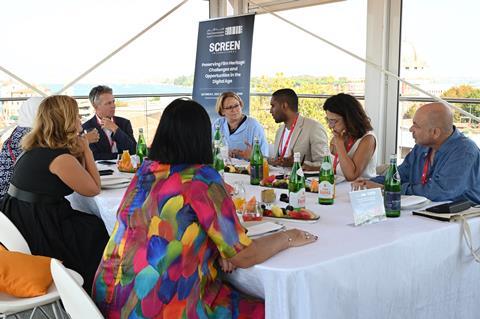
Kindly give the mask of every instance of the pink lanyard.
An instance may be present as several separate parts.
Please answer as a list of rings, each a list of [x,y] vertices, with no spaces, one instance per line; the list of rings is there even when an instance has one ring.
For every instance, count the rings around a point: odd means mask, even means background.
[[[112,149],[114,144],[115,143],[111,137],[112,136],[109,136],[104,130],[105,135],[106,135],[110,145],[111,150]],[[101,127],[101,120],[100,122],[98,115],[97,117],[97,122]],[[114,120],[112,117],[112,122],[114,122]]]
[[[287,136],[287,140],[285,141],[283,149],[280,154],[280,156],[279,158],[283,159],[285,155],[290,139],[296,124],[298,118],[298,114],[290,129],[289,135]],[[280,144],[283,140],[285,131],[286,127],[285,127],[283,131],[280,140]]]
[[[430,149],[427,155],[427,157],[425,161],[422,173],[422,176],[421,181],[422,185],[425,185],[427,183],[428,179],[427,177],[431,159],[430,160],[431,153],[431,149]]]

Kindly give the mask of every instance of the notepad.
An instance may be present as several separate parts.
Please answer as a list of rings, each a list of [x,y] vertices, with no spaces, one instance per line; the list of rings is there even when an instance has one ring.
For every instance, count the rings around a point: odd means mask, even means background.
[[[429,212],[424,210],[418,211],[413,211],[412,214],[415,215],[426,217],[434,219],[441,221],[455,221],[459,219],[461,217],[468,218],[480,216],[480,208],[472,207],[470,209],[457,213],[439,213]]]

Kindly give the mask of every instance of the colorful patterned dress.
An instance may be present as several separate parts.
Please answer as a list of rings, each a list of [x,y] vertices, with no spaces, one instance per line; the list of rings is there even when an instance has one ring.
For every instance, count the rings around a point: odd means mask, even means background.
[[[220,269],[216,261],[219,255],[229,259],[251,243],[236,215],[232,200],[226,192],[221,176],[211,167],[206,165],[166,165],[151,161],[145,161],[128,188],[120,205],[114,230],[106,247],[94,281],[93,298],[106,318],[264,318],[264,305],[262,300],[246,297],[222,282],[219,276]]]
[[[20,144],[21,140],[26,134],[30,132],[31,128],[17,126],[13,131],[9,138],[5,141],[1,149],[0,154],[0,199],[7,193],[9,186],[10,181],[13,174],[13,168],[16,160],[20,155],[22,153],[22,149]]]

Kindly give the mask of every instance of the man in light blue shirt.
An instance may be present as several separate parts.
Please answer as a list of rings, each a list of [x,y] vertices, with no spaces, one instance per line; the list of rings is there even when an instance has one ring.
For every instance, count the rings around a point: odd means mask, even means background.
[[[452,201],[466,199],[480,205],[480,151],[477,145],[470,139],[461,133],[453,124],[453,115],[448,107],[440,103],[430,103],[419,108],[413,117],[413,124],[410,129],[416,144],[404,161],[398,168],[402,184],[402,194],[423,196],[433,201]],[[382,186],[384,180],[384,176],[378,176],[368,181],[357,180],[355,184],[362,184],[370,188]]]

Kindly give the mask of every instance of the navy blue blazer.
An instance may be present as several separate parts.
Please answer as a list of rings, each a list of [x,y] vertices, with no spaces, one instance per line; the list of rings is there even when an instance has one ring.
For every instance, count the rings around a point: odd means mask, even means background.
[[[116,142],[118,153],[112,153],[110,144],[107,136],[97,120],[96,115],[93,116],[93,117],[82,125],[83,129],[88,131],[94,128],[98,130],[100,138],[98,142],[89,144],[94,156],[94,160],[103,160],[116,159],[118,154],[123,152],[123,150],[129,150],[130,154],[136,154],[136,141],[133,134],[133,130],[130,121],[121,117],[114,116],[114,121],[118,128],[116,132],[112,135],[112,139]]]

